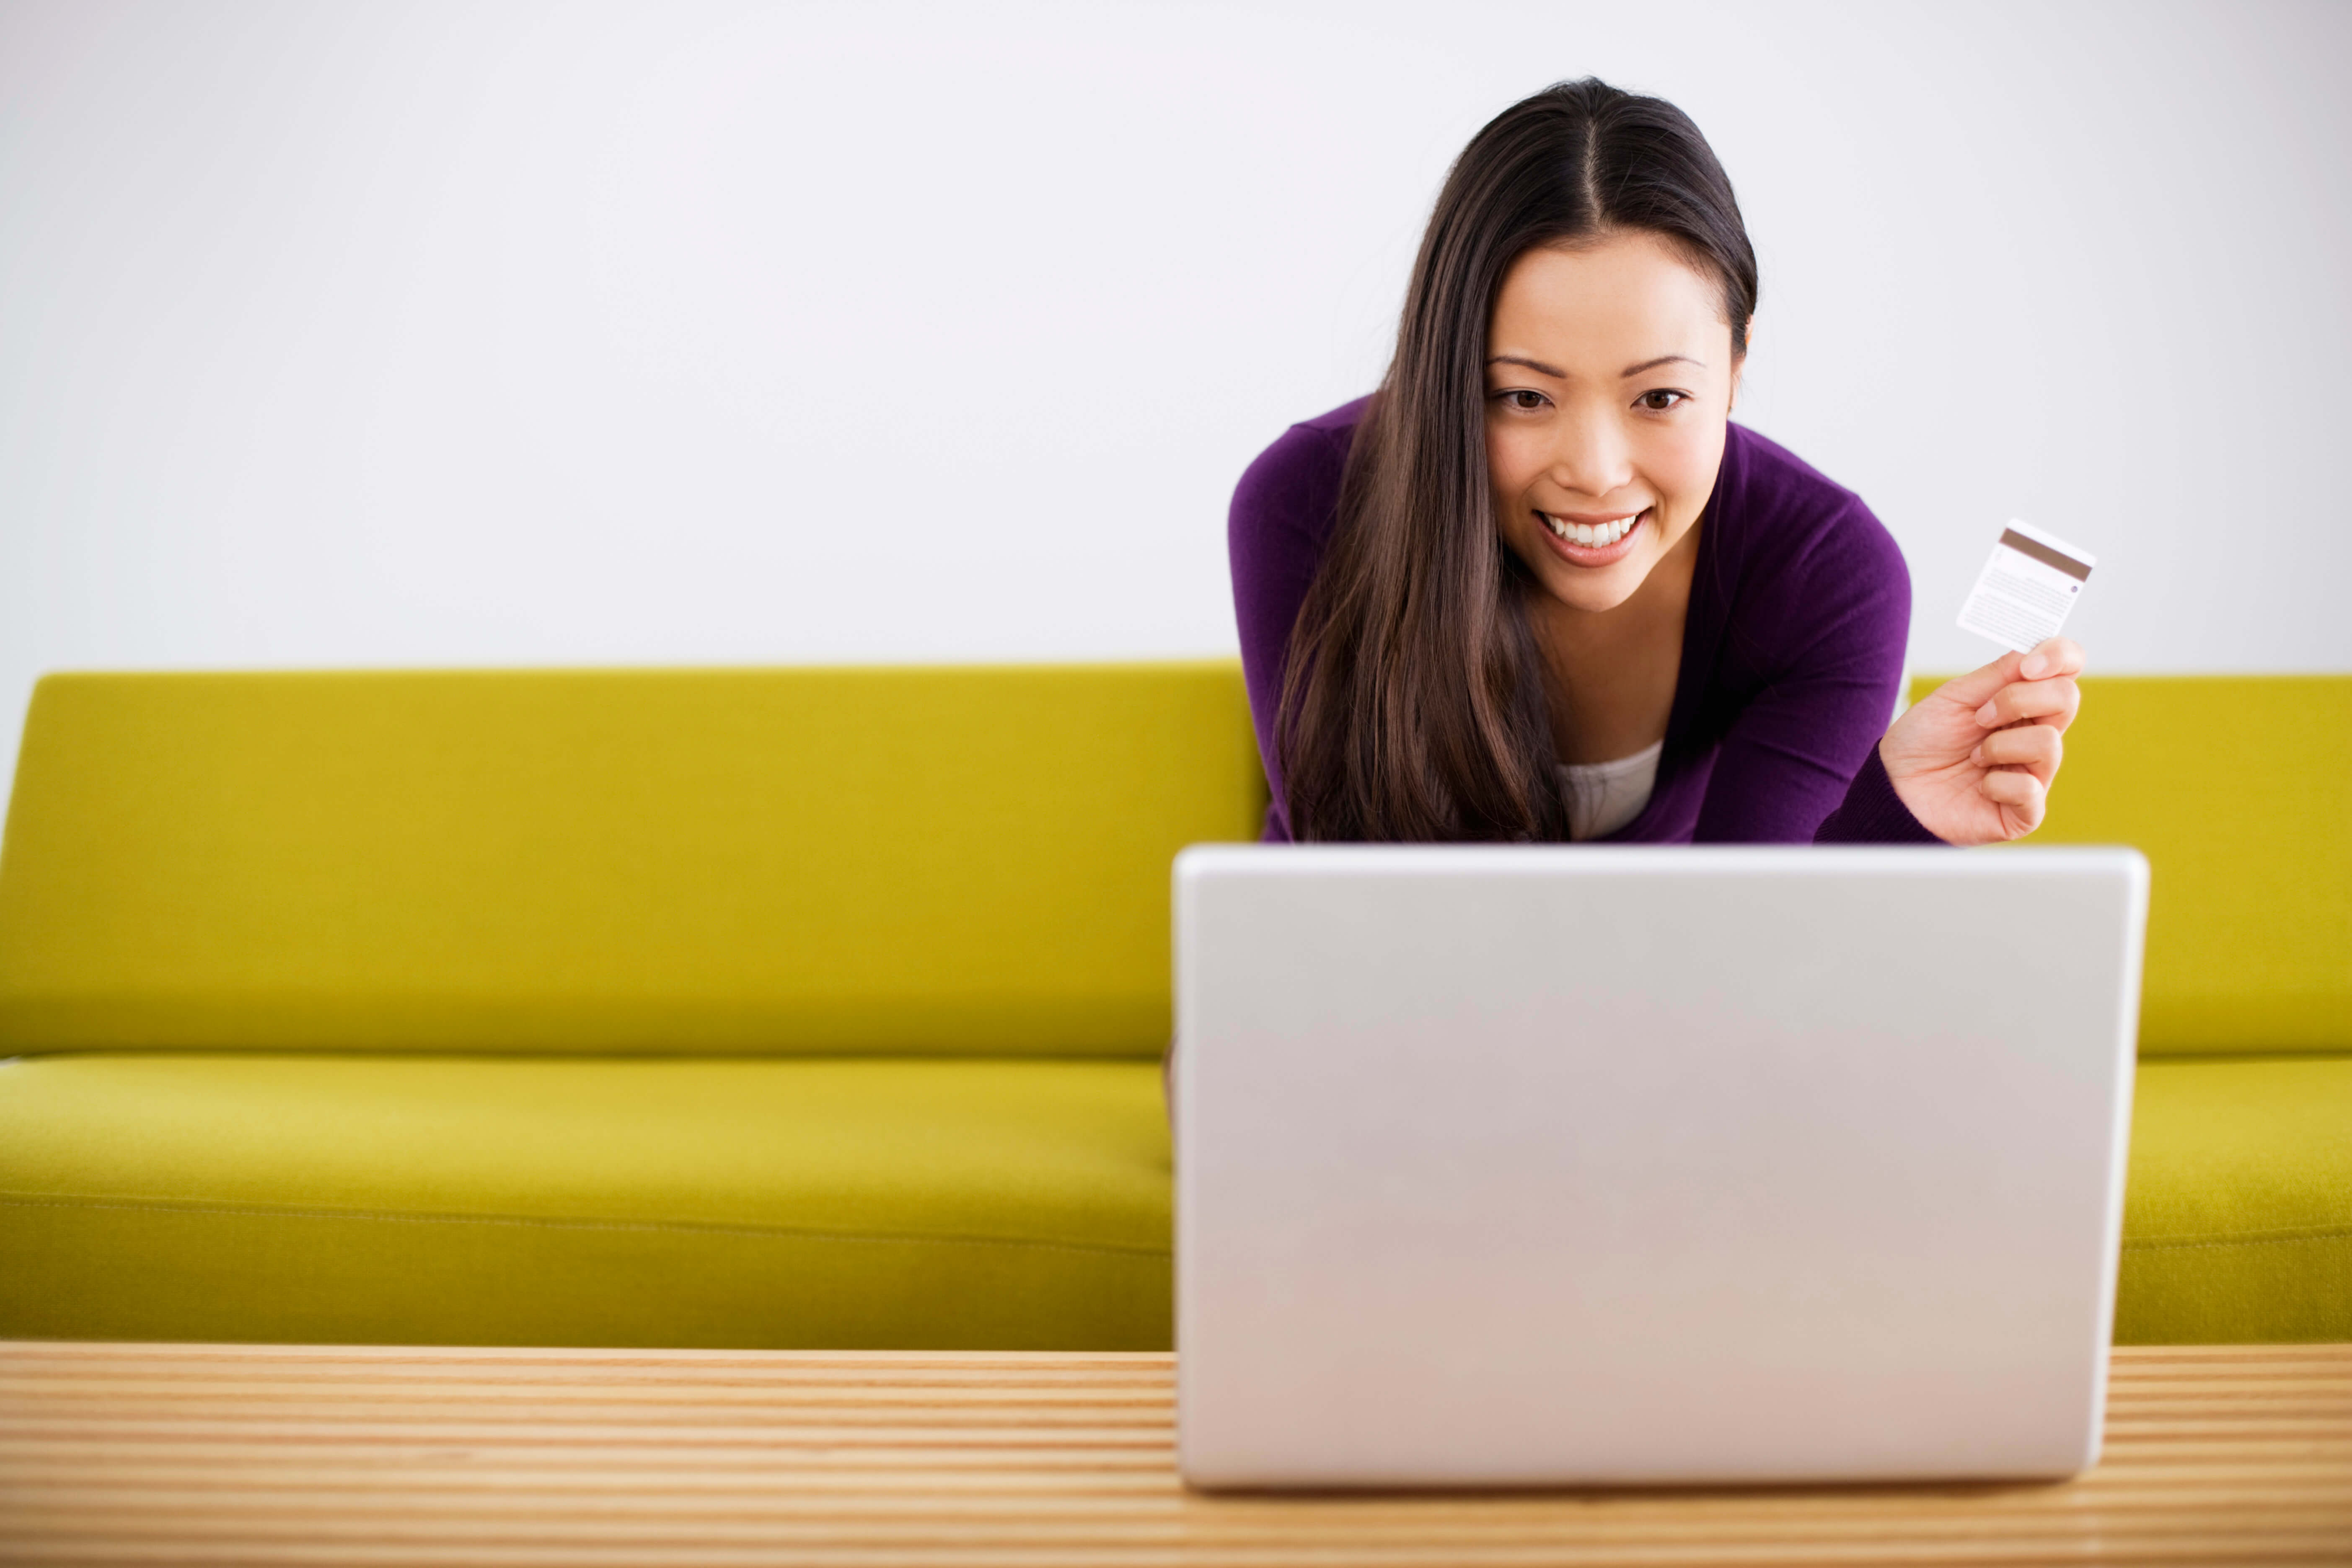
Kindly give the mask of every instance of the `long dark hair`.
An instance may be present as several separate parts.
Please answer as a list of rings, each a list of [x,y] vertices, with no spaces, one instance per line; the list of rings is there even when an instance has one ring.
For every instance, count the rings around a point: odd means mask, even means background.
[[[1484,364],[1490,313],[1504,276],[1525,250],[1636,230],[1659,236],[1721,283],[1735,352],[1743,353],[1758,295],[1756,262],[1729,181],[1696,126],[1674,105],[1588,79],[1557,84],[1507,109],[1479,131],[1448,173],[1411,275],[1393,359],[1354,438],[1332,540],[1291,637],[1276,731],[1291,829],[1297,838],[1412,841],[1564,839],[1568,834],[1536,647],[1525,604],[1529,574],[1497,535],[1486,456]]]

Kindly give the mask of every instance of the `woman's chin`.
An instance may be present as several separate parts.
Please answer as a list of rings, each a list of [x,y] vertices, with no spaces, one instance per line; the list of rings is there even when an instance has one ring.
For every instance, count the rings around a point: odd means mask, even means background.
[[[1550,562],[1536,574],[1549,596],[1567,608],[1585,614],[1598,614],[1617,608],[1633,595],[1646,578],[1655,559],[1650,552],[1641,550],[1602,567],[1570,567]]]

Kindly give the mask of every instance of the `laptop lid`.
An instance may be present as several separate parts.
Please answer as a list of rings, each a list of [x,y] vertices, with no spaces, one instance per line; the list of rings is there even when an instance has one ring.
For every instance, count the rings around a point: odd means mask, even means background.
[[[1201,1486],[1323,1486],[1748,1482],[2063,1475],[2094,1463],[2099,1443],[2126,1152],[2147,868],[2135,850],[1331,846],[1189,848],[1175,865],[1179,1462]]]

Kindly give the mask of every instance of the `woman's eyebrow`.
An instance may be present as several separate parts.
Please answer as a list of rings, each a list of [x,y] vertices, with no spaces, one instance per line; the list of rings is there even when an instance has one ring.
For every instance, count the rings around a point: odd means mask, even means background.
[[[1500,354],[1490,357],[1486,363],[1491,365],[1506,363],[1523,366],[1559,380],[1569,379],[1565,372],[1538,360],[1515,354]],[[1704,369],[1704,363],[1691,356],[1676,353],[1669,353],[1635,364],[1621,372],[1621,379],[1632,377],[1669,363],[1681,362]]]

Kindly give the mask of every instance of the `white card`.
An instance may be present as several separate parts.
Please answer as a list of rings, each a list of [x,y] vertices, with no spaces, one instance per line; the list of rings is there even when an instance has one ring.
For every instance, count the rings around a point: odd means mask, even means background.
[[[2058,633],[2095,566],[2095,556],[2020,521],[2011,520],[1958,616],[1958,626],[2022,653]]]

